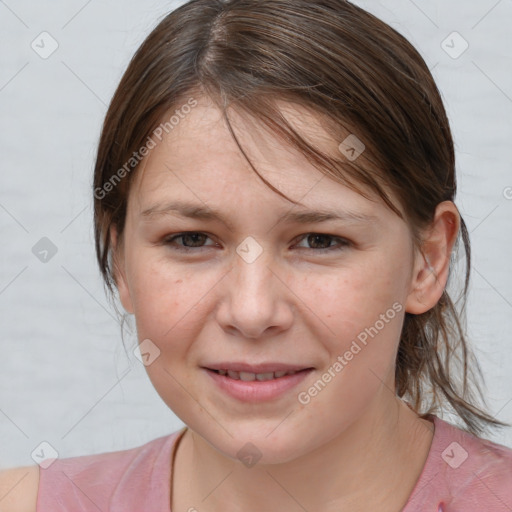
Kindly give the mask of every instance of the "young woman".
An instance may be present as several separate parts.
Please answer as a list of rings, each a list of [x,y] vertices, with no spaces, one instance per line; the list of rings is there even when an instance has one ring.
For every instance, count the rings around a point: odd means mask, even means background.
[[[487,427],[503,425],[478,405],[477,365],[467,346],[459,313],[446,290],[458,239],[463,241],[467,254],[466,294],[470,267],[468,232],[454,202],[456,190],[454,146],[442,100],[427,66],[416,50],[396,30],[345,0],[191,0],[167,16],[148,37],[133,58],[113,98],[103,126],[94,176],[96,247],[100,269],[111,292],[117,291],[124,310],[135,317],[141,357],[156,391],[186,427],[130,450],[56,460],[42,468],[17,468],[4,474],[1,488],[15,487],[1,510],[74,511],[352,511],[378,510],[387,512],[512,510],[512,450],[480,437]],[[465,428],[452,425],[439,417],[445,409],[459,416]]]

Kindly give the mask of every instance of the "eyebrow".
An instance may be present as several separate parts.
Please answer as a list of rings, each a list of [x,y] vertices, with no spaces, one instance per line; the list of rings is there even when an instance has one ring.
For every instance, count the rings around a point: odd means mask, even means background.
[[[207,206],[181,201],[176,201],[163,205],[157,204],[142,211],[140,215],[144,220],[148,220],[156,216],[167,215],[177,215],[183,217],[211,221],[220,221],[232,231],[234,228],[233,224],[225,218],[223,214],[218,211]],[[297,223],[301,224],[320,223],[334,220],[343,221],[349,223],[365,223],[376,222],[380,219],[375,215],[360,212],[348,211],[310,210],[304,211],[292,211],[285,214],[279,218],[279,222]]]

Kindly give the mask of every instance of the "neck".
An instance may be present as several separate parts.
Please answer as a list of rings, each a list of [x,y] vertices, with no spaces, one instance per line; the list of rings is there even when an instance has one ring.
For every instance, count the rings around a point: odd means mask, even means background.
[[[210,512],[224,511],[229,503],[229,510],[249,512],[265,510],[320,510],[324,512],[347,510],[357,512],[374,508],[382,512],[402,510],[421,472],[432,441],[433,427],[430,422],[421,419],[399,399],[392,397],[381,410],[369,409],[348,428],[329,442],[313,452],[283,464],[265,465],[257,464],[250,468],[219,453],[199,435],[189,430],[183,436],[176,457],[176,471],[173,495],[173,510],[189,510],[194,503],[200,512],[202,503]]]

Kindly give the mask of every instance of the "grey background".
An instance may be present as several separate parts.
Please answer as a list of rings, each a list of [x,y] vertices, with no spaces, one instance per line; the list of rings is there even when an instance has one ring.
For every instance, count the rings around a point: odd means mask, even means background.
[[[1,240],[0,263],[0,468],[34,463],[30,455],[43,440],[51,444],[62,457],[131,448],[183,426],[153,390],[142,364],[131,354],[126,358],[114,309],[108,304],[94,259],[92,221],[92,173],[95,150],[106,107],[133,52],[162,16],[183,2],[99,0],[48,1],[0,0],[0,140],[1,147],[0,226]],[[474,256],[472,285],[468,313],[469,335],[483,369],[490,411],[500,419],[512,422],[512,275],[510,271],[512,198],[512,75],[512,0],[450,1],[391,0],[355,2],[391,24],[418,48],[432,69],[445,101],[456,142],[459,189],[457,204],[471,231]],[[44,59],[30,46],[34,40],[40,52],[51,49],[50,36],[39,36],[45,30],[59,44],[56,52]],[[41,262],[34,253],[48,248],[42,237],[47,237],[58,251]],[[512,429],[488,436],[495,441],[512,446]],[[461,56],[464,41],[452,34],[456,30],[470,46]],[[135,337],[126,337],[127,347],[134,346]]]

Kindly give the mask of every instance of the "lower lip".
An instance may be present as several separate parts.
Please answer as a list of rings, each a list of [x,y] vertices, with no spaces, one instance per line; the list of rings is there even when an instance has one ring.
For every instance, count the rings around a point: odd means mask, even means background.
[[[248,381],[236,380],[229,377],[221,375],[214,371],[208,369],[204,369],[217,385],[222,390],[232,397],[245,402],[259,402],[268,401],[276,398],[293,388],[303,381],[313,370],[309,369],[303,370],[294,374],[281,377],[265,381]]]

